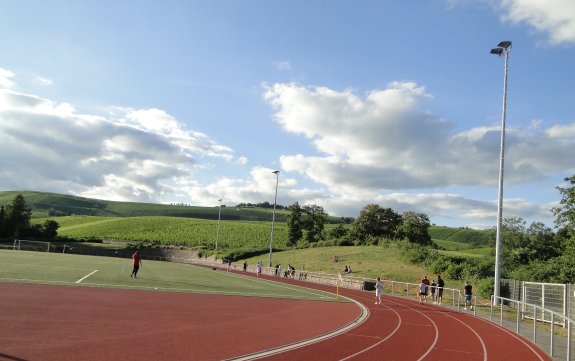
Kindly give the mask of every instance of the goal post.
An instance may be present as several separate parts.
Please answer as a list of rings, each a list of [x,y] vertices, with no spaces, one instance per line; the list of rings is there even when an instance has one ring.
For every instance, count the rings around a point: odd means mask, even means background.
[[[15,240],[14,243],[14,247],[12,247],[16,250],[38,251],[42,252],[44,251],[46,252],[50,252],[50,242],[41,241],[21,240]]]

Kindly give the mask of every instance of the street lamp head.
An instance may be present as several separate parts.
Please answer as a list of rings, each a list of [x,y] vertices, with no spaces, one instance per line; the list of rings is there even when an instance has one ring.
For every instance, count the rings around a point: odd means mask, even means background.
[[[512,42],[510,41],[501,41],[497,46],[502,48],[506,50],[512,46]]]
[[[499,47],[500,48],[495,48],[491,49],[490,53],[493,54],[500,56],[502,56],[504,49]]]
[[[281,172],[278,170],[274,171],[272,173],[277,175],[278,174]]]

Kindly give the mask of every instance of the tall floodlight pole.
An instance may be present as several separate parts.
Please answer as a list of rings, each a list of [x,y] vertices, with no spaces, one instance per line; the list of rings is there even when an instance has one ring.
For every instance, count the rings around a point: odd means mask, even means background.
[[[494,284],[494,304],[499,305],[500,290],[501,268],[502,246],[502,219],[503,197],[504,162],[505,138],[506,109],[507,107],[507,81],[509,57],[509,53],[511,49],[512,43],[511,41],[502,41],[496,47],[489,52],[504,58],[504,75],[503,98],[501,128],[500,151],[499,173],[498,196],[497,224],[496,233],[495,277]]]
[[[220,230],[221,211],[222,204],[221,203],[222,199],[219,199],[219,210],[218,215],[217,232],[215,248],[217,251],[219,238]]]
[[[272,216],[272,227],[270,241],[269,262],[269,267],[272,267],[272,253],[274,237],[275,214],[277,198],[277,194],[279,181],[279,175],[280,171],[277,170],[272,172],[276,175],[276,186],[275,191],[274,204]]]

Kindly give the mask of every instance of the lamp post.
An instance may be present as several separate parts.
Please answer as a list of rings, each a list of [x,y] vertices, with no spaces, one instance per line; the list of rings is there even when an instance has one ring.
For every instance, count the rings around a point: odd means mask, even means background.
[[[219,207],[218,218],[217,229],[217,233],[215,249],[216,251],[218,247],[218,245],[220,230],[221,211],[221,203],[222,199],[219,199]]]
[[[276,175],[276,186],[275,191],[274,204],[272,216],[272,227],[270,241],[269,263],[269,267],[272,267],[272,252],[273,246],[272,246],[274,238],[275,213],[276,207],[277,198],[277,194],[279,179],[279,175],[280,171],[277,170],[272,172]]]
[[[509,55],[512,45],[512,41],[502,41],[496,47],[489,52],[498,56],[504,58],[504,75],[503,98],[502,116],[501,125],[500,154],[499,173],[498,196],[497,224],[496,231],[496,247],[495,264],[494,297],[494,304],[498,305],[500,301],[496,298],[500,296],[501,260],[502,252],[502,218],[503,196],[504,162],[505,138],[506,109],[507,107],[507,83]]]

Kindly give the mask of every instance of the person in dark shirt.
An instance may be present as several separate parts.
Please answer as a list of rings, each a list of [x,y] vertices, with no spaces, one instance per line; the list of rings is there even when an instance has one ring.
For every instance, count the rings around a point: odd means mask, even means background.
[[[443,289],[445,285],[444,281],[441,277],[441,275],[437,275],[438,278],[437,283],[437,304],[440,305],[441,305],[443,293]]]
[[[469,305],[471,310],[473,310],[472,299],[472,287],[470,283],[468,282],[467,281],[465,287],[464,285],[465,304],[464,309],[467,310],[467,306]]]

